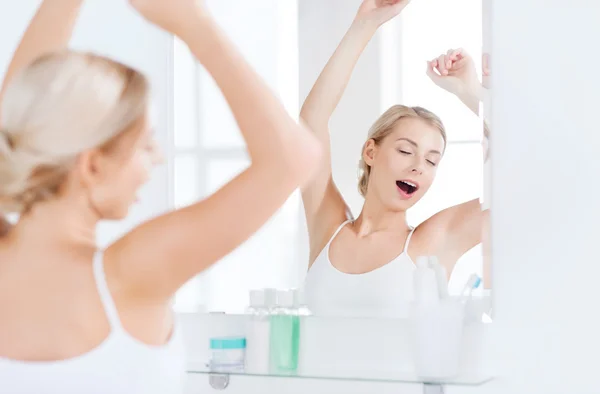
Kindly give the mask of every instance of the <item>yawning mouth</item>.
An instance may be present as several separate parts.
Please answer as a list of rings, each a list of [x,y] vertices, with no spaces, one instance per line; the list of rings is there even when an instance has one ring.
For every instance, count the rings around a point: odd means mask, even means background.
[[[395,182],[400,191],[408,197],[410,196],[417,191],[419,187],[418,184],[411,181],[405,180],[400,180]]]

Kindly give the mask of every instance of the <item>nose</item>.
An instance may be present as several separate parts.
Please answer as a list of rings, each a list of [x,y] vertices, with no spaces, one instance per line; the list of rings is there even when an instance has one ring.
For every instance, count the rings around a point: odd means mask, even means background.
[[[411,171],[413,174],[422,175],[423,173],[423,167],[424,165],[421,160],[416,160]]]

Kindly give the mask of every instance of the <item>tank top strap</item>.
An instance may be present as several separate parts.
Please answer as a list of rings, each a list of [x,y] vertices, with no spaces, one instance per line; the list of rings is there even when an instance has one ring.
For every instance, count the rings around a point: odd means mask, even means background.
[[[331,243],[342,229],[343,229],[344,226],[349,223],[352,222],[352,219],[349,219],[345,221],[338,227],[329,240],[327,244],[328,247]]]
[[[98,292],[100,296],[102,304],[112,329],[121,329],[121,323],[118,312],[107,283],[103,262],[104,250],[99,250],[95,254],[93,264],[94,274]]]
[[[414,227],[413,227],[408,235],[403,249],[403,253],[407,253],[410,241],[415,229]]]

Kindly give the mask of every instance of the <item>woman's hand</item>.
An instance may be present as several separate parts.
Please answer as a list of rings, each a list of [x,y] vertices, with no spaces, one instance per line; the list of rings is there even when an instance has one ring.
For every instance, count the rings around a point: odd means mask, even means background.
[[[400,14],[400,13],[410,2],[410,0],[364,0],[359,9],[356,16],[355,21],[372,23],[376,27],[378,27]]]
[[[129,0],[130,4],[146,19],[153,24],[177,36],[182,37],[197,26],[202,19],[208,16],[203,0]]]
[[[474,62],[472,58],[462,49],[451,49],[445,54],[443,54],[431,61],[428,61],[427,74],[436,85],[458,97],[464,104],[476,114],[479,114],[479,104],[481,100],[482,86],[478,78]]]
[[[473,59],[462,49],[451,49],[446,53],[428,62],[427,75],[436,85],[453,94],[460,97],[467,95],[477,95],[480,88],[480,84]]]

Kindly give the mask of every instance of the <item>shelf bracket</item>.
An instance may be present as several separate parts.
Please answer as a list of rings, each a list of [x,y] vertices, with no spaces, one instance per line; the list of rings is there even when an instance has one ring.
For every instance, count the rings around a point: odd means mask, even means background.
[[[442,384],[436,383],[424,383],[423,386],[423,394],[444,394],[445,392],[444,387]]]
[[[209,377],[209,383],[212,388],[216,390],[224,390],[229,386],[230,380],[230,375],[226,374],[211,373],[207,376]]]

